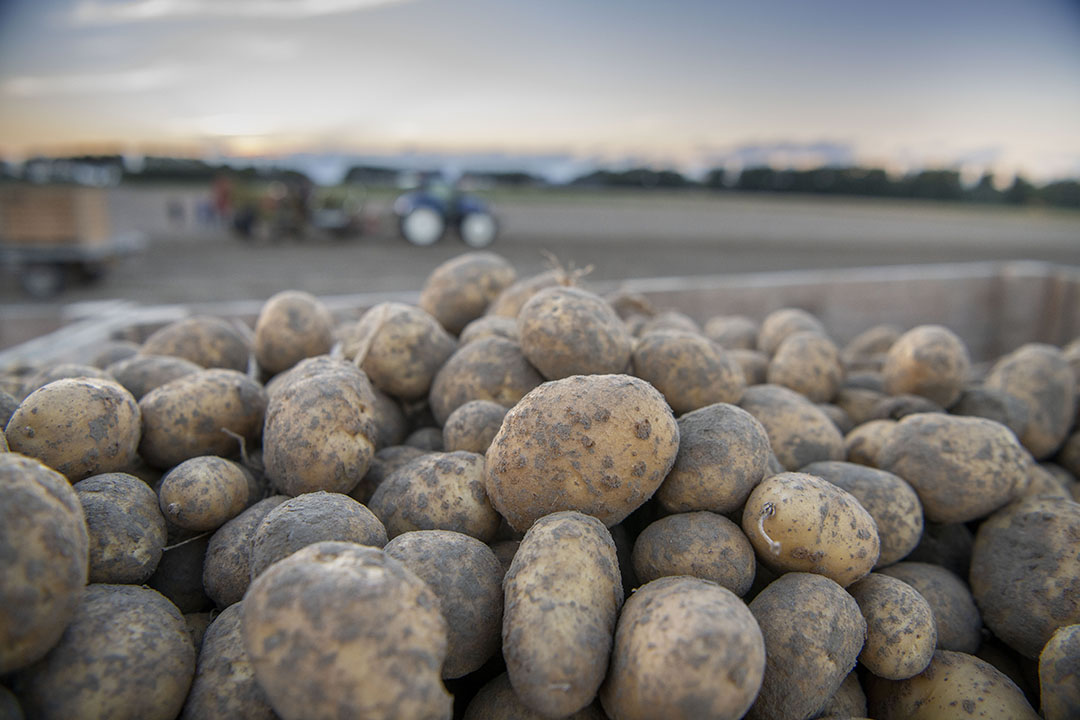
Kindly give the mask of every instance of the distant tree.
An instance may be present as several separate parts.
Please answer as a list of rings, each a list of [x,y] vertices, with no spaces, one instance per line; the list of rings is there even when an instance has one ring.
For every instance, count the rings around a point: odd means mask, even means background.
[[[1066,180],[1048,184],[1038,192],[1039,197],[1048,204],[1061,207],[1080,208],[1080,181],[1072,180]]]
[[[1016,175],[1012,184],[1004,193],[1004,199],[1007,203],[1020,205],[1032,203],[1037,197],[1037,192],[1034,186],[1021,175]]]
[[[345,175],[344,182],[349,183],[382,184],[392,184],[399,175],[399,171],[388,167],[363,165],[358,165],[349,168]]]
[[[907,177],[903,185],[907,197],[941,200],[957,200],[962,198],[964,193],[960,180],[960,175],[958,171],[950,170],[924,170],[916,174]]]
[[[750,191],[773,191],[778,189],[777,180],[777,171],[770,167],[755,167],[746,169],[741,172],[736,185],[737,190]]]
[[[707,173],[702,183],[704,187],[711,189],[718,190],[726,189],[725,179],[726,175],[724,168],[714,168]]]
[[[657,171],[650,168],[639,167],[620,172],[614,172],[607,170],[598,170],[576,178],[571,184],[579,186],[630,188],[684,188],[693,185],[688,179],[676,171],[670,170],[663,170]]]
[[[976,202],[989,203],[994,203],[1001,202],[1002,198],[1002,194],[994,185],[994,174],[986,171],[982,176],[978,182],[967,194],[968,198]]]

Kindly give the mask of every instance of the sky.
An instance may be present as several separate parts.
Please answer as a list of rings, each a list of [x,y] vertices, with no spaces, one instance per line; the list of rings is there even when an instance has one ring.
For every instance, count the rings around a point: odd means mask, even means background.
[[[755,3],[720,0],[546,0],[537,3],[496,0],[0,0],[0,157],[79,152],[172,153],[207,157],[317,153],[449,153],[679,167],[685,171],[769,163],[786,168],[855,163],[903,171],[923,167],[954,167],[973,177],[985,170],[1043,180],[1080,176],[1080,0],[761,0]]]

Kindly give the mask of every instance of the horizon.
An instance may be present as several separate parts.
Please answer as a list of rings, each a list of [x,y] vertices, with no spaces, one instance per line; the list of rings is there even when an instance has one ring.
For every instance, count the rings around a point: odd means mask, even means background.
[[[579,167],[670,167],[693,177],[714,167],[800,169],[825,165],[880,167],[895,175],[919,169],[956,169],[968,180],[987,172],[1041,182],[1080,177],[1080,5],[1069,0],[990,0],[977,6],[919,0],[899,6],[871,6],[852,0],[824,0],[811,6],[789,0],[758,6],[690,0],[662,7],[640,2],[511,6],[492,0],[236,0],[225,4],[202,0],[11,0],[0,5],[0,157],[18,160],[35,155],[115,154],[226,158],[441,156],[456,159],[499,156],[553,164],[563,175]]]

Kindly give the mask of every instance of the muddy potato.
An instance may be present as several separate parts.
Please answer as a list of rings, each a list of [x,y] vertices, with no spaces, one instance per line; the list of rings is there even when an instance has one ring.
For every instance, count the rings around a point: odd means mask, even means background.
[[[396,302],[385,302],[374,306],[363,315],[345,349],[346,358],[353,359],[362,356],[360,366],[367,374],[374,386],[391,395],[406,400],[417,400],[427,396],[435,374],[456,349],[456,342],[431,314],[420,308]]]
[[[624,375],[589,375],[548,382],[533,390],[508,412],[487,453],[485,485],[492,504],[516,531],[526,530],[538,518],[558,510],[577,510],[598,517],[606,526],[616,525],[650,498],[673,466],[679,445],[679,430],[671,411],[661,394],[644,380]]]
[[[596,518],[573,511],[553,513],[538,520],[525,535],[504,580],[503,653],[513,689],[524,704],[540,714],[556,718],[576,712],[591,704],[606,674],[616,623],[623,596],[615,545],[607,528]]]
[[[244,600],[241,630],[245,650],[257,680],[275,712],[284,720],[332,720],[341,717],[343,707],[371,718],[450,720],[453,702],[439,678],[447,650],[447,627],[436,596],[421,579],[380,549],[339,542],[323,542],[308,546],[273,565],[253,582]]]
[[[702,718],[741,718],[753,702],[761,685],[765,667],[765,644],[762,633],[748,607],[729,590],[695,577],[666,577],[641,586],[628,600],[618,621],[609,675],[599,695],[606,714],[614,720],[644,720],[657,717],[691,720]]]
[[[951,413],[958,415],[981,417],[996,421],[1008,427],[1021,438],[1028,424],[1028,408],[1024,401],[1003,391],[979,385],[972,385],[965,388],[956,404],[950,409]]]
[[[985,516],[1009,502],[1025,486],[1030,457],[1008,428],[990,420],[933,413],[906,416],[892,431],[877,456],[878,467],[899,476],[911,485],[919,495],[926,519],[939,523],[966,522]]]
[[[78,495],[63,476],[36,460],[16,453],[2,453],[0,459],[0,566],[0,676],[40,659],[59,639],[66,625],[73,616],[88,575],[88,530]]]
[[[775,385],[761,385],[747,388],[738,405],[755,417],[766,430],[772,450],[785,469],[795,470],[812,462],[827,460],[841,460],[844,456],[843,436],[833,423],[818,407],[794,391]]]
[[[438,427],[430,426],[416,429],[403,440],[403,445],[417,448],[429,452],[442,452],[444,448],[442,430]]]
[[[1038,671],[1042,712],[1046,720],[1066,720],[1080,716],[1080,625],[1069,625],[1056,630],[1039,655]]]
[[[955,333],[940,325],[922,325],[906,332],[898,338],[888,351],[883,369],[886,390],[890,395],[913,394],[928,398],[942,407],[950,407],[960,396],[970,372],[970,360],[966,345]]]
[[[212,369],[184,376],[150,391],[139,402],[143,431],[138,452],[148,464],[163,469],[172,467],[190,458],[205,455],[228,457],[238,455],[240,448],[239,436],[250,444],[257,440],[261,434],[267,403],[266,395],[261,385],[241,373],[232,370]]]
[[[1072,496],[1065,484],[1060,478],[1037,463],[1031,463],[1028,468],[1027,482],[1017,493],[1017,498],[1031,496],[1055,496],[1067,500],[1072,500]]]
[[[818,477],[801,473],[784,473],[765,479],[752,491],[743,510],[742,527],[754,548],[760,561],[778,572],[811,572],[825,575],[844,588],[869,573],[878,561],[880,546],[877,528],[872,516],[850,493]]]
[[[519,279],[504,288],[494,299],[487,308],[486,314],[507,317],[516,319],[521,309],[528,300],[538,292],[548,287],[573,285],[575,281],[571,274],[561,269],[553,269],[525,278]]]
[[[593,293],[574,287],[555,286],[538,292],[524,304],[517,317],[521,349],[526,358],[548,381],[575,375],[616,373],[624,371],[631,355],[632,339],[619,317],[607,302]]]
[[[442,429],[443,446],[446,451],[464,451],[484,454],[497,433],[508,410],[506,407],[490,401],[478,400],[466,403],[451,413]]]
[[[0,684],[0,719],[5,720],[26,720],[24,715],[20,704],[13,692],[4,686]]]
[[[290,368],[303,359],[328,353],[333,343],[333,319],[328,309],[319,299],[307,292],[288,290],[273,295],[262,306],[254,329],[254,354],[260,368],[271,376]]]
[[[845,678],[840,687],[828,701],[816,717],[822,720],[826,718],[841,720],[867,717],[867,701],[856,671],[852,671]]]
[[[897,420],[887,419],[880,419],[866,422],[856,426],[844,438],[845,455],[848,462],[855,463],[871,467],[877,467],[877,457],[882,447],[897,424]]]
[[[883,360],[886,354],[903,332],[898,327],[886,324],[871,327],[857,335],[845,345],[841,352],[841,360],[845,367],[863,366]]]
[[[936,523],[926,520],[922,537],[919,544],[906,559],[910,561],[935,564],[945,568],[962,578],[967,578],[969,571],[974,538],[973,532],[964,523]]]
[[[20,397],[24,398],[40,388],[46,385],[61,379],[95,378],[105,380],[115,379],[106,371],[91,365],[72,363],[61,363],[47,366],[30,376],[23,384]]]
[[[499,650],[501,635],[503,600],[502,583],[503,571],[492,550],[482,542],[464,534],[449,531],[433,530],[404,533],[386,544],[384,552],[399,561],[426,583],[437,596],[448,627],[448,649],[442,672],[443,679],[459,678],[478,669]]]
[[[783,341],[791,334],[802,331],[814,332],[820,335],[827,337],[824,327],[818,319],[806,311],[798,308],[784,308],[771,312],[763,321],[757,338],[757,348],[771,357]]]
[[[391,473],[415,459],[430,452],[417,447],[402,445],[394,445],[379,450],[374,455],[368,469],[363,478],[348,494],[354,499],[363,504],[368,505],[372,496],[377,488]]]
[[[243,613],[242,604],[234,604],[225,609],[207,628],[197,662],[195,675],[179,720],[215,720],[228,717],[233,720],[273,720],[277,718],[255,678],[254,671],[244,649],[241,630]]]
[[[851,387],[841,387],[837,392],[833,400],[836,405],[844,410],[856,426],[870,421],[879,402],[889,396],[881,392],[865,388]]]
[[[899,681],[868,677],[866,687],[869,711],[872,717],[879,720],[936,720],[940,718],[990,718],[1006,720],[1037,720],[1038,716],[1028,703],[1022,691],[1005,675],[983,660],[964,653],[938,650],[926,670],[915,676]]]
[[[89,570],[88,581],[92,583],[143,584],[152,575],[161,557],[166,541],[166,522],[158,506],[158,499],[153,490],[140,479],[124,473],[109,473],[86,478],[73,486],[85,515],[89,536]]]
[[[10,450],[6,440],[6,436],[2,430],[0,430],[0,452],[6,453],[11,451]]]
[[[12,395],[0,389],[0,432],[6,426],[12,414],[13,414],[19,403]]]
[[[829,403],[817,403],[816,405],[830,420],[841,433],[845,435],[854,428],[854,423],[848,414],[843,409],[836,405]]]
[[[800,471],[823,479],[850,493],[869,513],[874,519],[880,541],[880,555],[875,568],[885,567],[901,560],[917,546],[923,533],[924,521],[922,507],[917,495],[910,485],[891,473],[847,462],[828,461],[809,464]]]
[[[643,584],[662,577],[677,576],[689,576],[713,582],[741,597],[749,590],[753,582],[756,564],[752,547],[738,525],[722,515],[703,511],[670,515],[647,525],[633,544],[632,565],[638,579]]]
[[[514,556],[520,544],[520,540],[502,540],[493,542],[490,546],[500,564],[502,576],[508,572]]]
[[[249,504],[249,481],[241,466],[228,460],[214,456],[199,456],[180,463],[163,476],[158,492],[161,512],[168,521],[181,528],[197,531],[212,531],[242,512]]]
[[[408,435],[409,424],[404,411],[398,401],[377,388],[372,387],[374,402],[372,407],[376,429],[375,450],[401,444]]]
[[[715,316],[707,320],[703,327],[703,334],[713,342],[727,349],[734,349],[755,350],[757,346],[758,324],[748,317],[739,315],[727,315],[725,316]]]
[[[91,475],[124,470],[135,460],[141,429],[141,419],[139,406],[129,392],[114,381],[91,378],[69,378],[55,381],[33,392],[19,405],[5,428],[6,439],[11,451],[34,457],[67,476],[70,481],[75,482]]]
[[[678,419],[679,447],[675,462],[656,494],[656,499],[665,510],[675,513],[706,510],[716,513],[733,512],[741,507],[751,491],[767,473],[770,450],[769,440],[765,428],[749,413],[734,405],[718,403],[684,414]]]
[[[839,389],[843,374],[843,369],[840,363],[839,352],[834,343],[827,337],[815,331],[801,331],[788,334],[777,347],[770,361],[767,372],[766,382],[792,389],[816,403],[829,402]]]
[[[137,401],[150,391],[175,379],[201,371],[202,367],[191,361],[176,357],[139,354],[110,365],[107,370],[117,381],[128,390]]]
[[[175,321],[154,332],[143,342],[140,352],[145,355],[164,355],[184,358],[204,368],[222,368],[243,372],[247,372],[251,350],[250,330],[243,332],[235,325],[224,319],[210,316],[196,316]]]
[[[266,475],[280,493],[294,496],[319,490],[346,493],[353,489],[366,472],[374,454],[377,435],[374,410],[375,398],[367,378],[361,372],[331,368],[289,381],[274,392],[267,407],[263,443],[263,455]]]
[[[970,591],[964,581],[946,568],[928,563],[905,561],[882,569],[880,573],[903,581],[919,592],[927,602],[933,612],[937,634],[937,645],[940,649],[957,651],[973,654],[978,651],[982,640],[982,620]]]
[[[640,337],[655,331],[682,332],[703,336],[703,330],[696,321],[687,314],[673,310],[667,310],[652,315],[642,324],[637,334]]]
[[[866,635],[866,623],[855,600],[836,583],[821,575],[794,572],[782,575],[758,594],[748,606],[764,637],[766,666],[760,693],[746,717],[753,719],[797,719],[813,717],[837,691],[855,665]]]
[[[1075,478],[1080,478],[1080,428],[1067,438],[1058,455],[1057,462]]]
[[[446,361],[433,380],[429,400],[433,415],[439,426],[443,425],[454,410],[471,400],[489,400],[508,407],[512,406],[544,380],[525,357],[517,343],[502,338],[492,337],[474,341],[461,347]]]
[[[456,335],[471,321],[483,315],[493,300],[517,280],[516,272],[507,260],[493,252],[468,252],[460,255],[439,265],[427,278],[420,294],[419,307],[436,318],[447,331]]]
[[[487,337],[499,337],[520,343],[517,326],[517,322],[515,318],[493,315],[485,315],[472,321],[463,328],[458,338],[459,345],[464,345],[470,342]]]
[[[874,405],[869,414],[869,419],[888,419],[899,420],[909,415],[923,413],[944,413],[945,409],[933,401],[918,395],[906,394],[887,396]]]
[[[381,548],[387,543],[387,532],[382,523],[369,509],[346,495],[319,491],[300,495],[289,499],[270,509],[256,529],[251,539],[250,576],[253,581],[274,563],[307,546],[324,541],[337,541]]]
[[[470,701],[464,713],[463,720],[546,720],[546,716],[536,712],[524,705],[514,692],[508,674],[504,672],[485,684]],[[561,720],[609,720],[598,704],[594,703],[577,712],[565,717]]]
[[[674,412],[680,414],[716,403],[737,403],[745,387],[745,377],[740,366],[721,348],[699,334],[682,331],[656,330],[644,334],[635,346],[632,354],[634,374],[652,385],[662,393]]]
[[[161,558],[154,572],[146,582],[147,586],[156,590],[172,603],[183,613],[197,613],[211,610],[214,604],[206,594],[202,581],[205,557],[210,537],[209,533],[198,533],[181,530],[175,526],[170,526],[169,544],[165,548]]]
[[[867,623],[867,640],[859,656],[859,662],[877,677],[895,680],[907,679],[923,671],[931,661],[937,643],[935,619],[929,604],[913,587],[894,577],[874,572],[849,586],[848,591],[856,601]]]
[[[1036,658],[1057,627],[1080,623],[1080,544],[1080,504],[1051,497],[1024,498],[1000,510],[982,523],[976,534],[971,563],[970,580],[972,591],[987,627],[1009,646],[1027,658]]]
[[[1020,400],[1026,408],[1027,422],[1019,436],[1022,443],[1038,461],[1051,457],[1062,444],[1069,433],[1075,417],[1077,382],[1066,358],[1060,349],[1050,345],[1032,343],[1025,345],[999,360],[991,370],[985,381],[986,388],[1000,391]]]
[[[250,583],[251,569],[252,540],[261,522],[271,510],[287,500],[289,496],[277,495],[263,499],[220,527],[209,539],[203,567],[203,586],[207,595],[220,610],[240,602]]]
[[[183,615],[186,627],[192,640],[196,658],[198,658],[206,632],[214,616],[214,612],[208,611],[207,612],[189,613]]]
[[[764,384],[766,381],[769,362],[769,357],[760,351],[734,348],[726,350],[728,356],[740,366],[743,372],[746,386]]]
[[[192,640],[182,616],[175,606],[153,589],[131,585],[92,584],[83,591],[73,618],[58,642],[43,659],[21,671],[16,680],[19,697],[28,716],[45,720],[73,720],[107,718],[118,720],[173,720],[179,714],[194,674],[195,656]]]
[[[469,535],[485,542],[492,540],[499,526],[499,516],[489,500],[484,485],[484,455],[458,451],[449,453],[433,452],[416,459],[390,475],[376,489],[369,504],[371,510],[383,523],[390,538],[414,530],[449,530]]]

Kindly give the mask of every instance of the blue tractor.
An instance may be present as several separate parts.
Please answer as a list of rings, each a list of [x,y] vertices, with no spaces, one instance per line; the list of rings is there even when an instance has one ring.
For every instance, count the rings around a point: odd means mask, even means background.
[[[424,177],[419,188],[398,197],[394,203],[393,208],[402,237],[414,245],[425,246],[438,242],[445,234],[448,228],[452,228],[466,245],[475,248],[486,247],[494,241],[498,233],[498,223],[489,205],[485,200],[465,192],[438,174]]]

